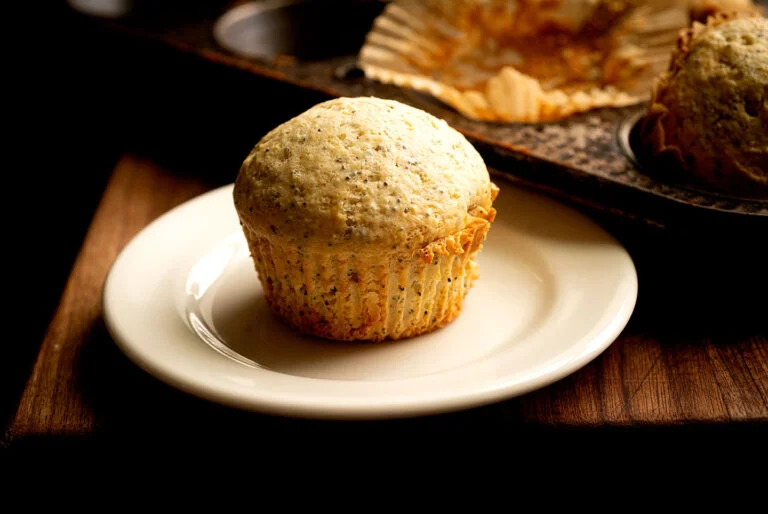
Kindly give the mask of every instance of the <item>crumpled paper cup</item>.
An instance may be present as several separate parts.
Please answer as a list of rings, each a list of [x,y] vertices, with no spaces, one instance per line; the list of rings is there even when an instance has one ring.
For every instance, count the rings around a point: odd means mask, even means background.
[[[532,122],[558,119],[595,108],[625,106],[647,99],[655,77],[666,68],[680,29],[689,25],[689,0],[396,0],[389,4],[374,24],[359,55],[358,63],[369,78],[430,94],[470,118],[489,121]]]

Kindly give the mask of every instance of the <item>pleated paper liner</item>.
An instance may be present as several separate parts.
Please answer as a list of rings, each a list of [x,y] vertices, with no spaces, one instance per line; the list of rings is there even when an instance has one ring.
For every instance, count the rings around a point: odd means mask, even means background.
[[[688,26],[690,16],[688,0],[679,0],[394,0],[376,20],[359,55],[359,64],[369,78],[428,93],[473,119],[493,121],[528,122],[554,120],[599,107],[616,107],[630,105],[647,99],[654,77],[666,69],[680,29]]]
[[[488,212],[477,213],[461,231],[432,242],[424,248],[383,255],[348,251],[305,251],[259,235],[246,228],[244,232],[268,303],[275,314],[299,331],[330,339],[374,341],[405,338],[425,333],[445,325],[460,315],[464,299],[478,276],[475,260],[494,217],[495,209]]]

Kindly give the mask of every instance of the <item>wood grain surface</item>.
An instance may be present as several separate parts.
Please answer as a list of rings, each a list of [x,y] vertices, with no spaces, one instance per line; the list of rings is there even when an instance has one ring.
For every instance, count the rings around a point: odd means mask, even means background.
[[[147,224],[168,209],[210,188],[193,174],[175,174],[150,161],[125,154],[115,168],[73,268],[60,303],[46,335],[8,433],[8,445],[52,438],[103,439],[148,439],[190,437],[248,438],[254,433],[303,435],[308,433],[405,434],[422,427],[431,430],[483,426],[507,429],[690,426],[735,426],[742,422],[762,424],[768,420],[768,333],[765,316],[765,296],[761,289],[754,297],[743,294],[752,286],[739,281],[732,290],[724,290],[740,280],[737,268],[703,282],[692,256],[708,265],[693,242],[663,231],[649,235],[616,226],[611,230],[626,244],[638,267],[640,292],[637,308],[627,328],[606,352],[580,371],[548,387],[517,398],[484,407],[450,414],[405,420],[361,423],[293,420],[230,410],[171,389],[138,369],[121,354],[107,333],[102,320],[101,289],[109,268],[122,247]]]
[[[143,227],[170,208],[204,191],[205,187],[198,181],[176,178],[158,167],[131,157],[124,157],[117,165],[76,260],[59,305],[44,340],[32,374],[27,384],[11,429],[11,434],[30,434],[88,432],[94,431],[95,414],[85,400],[78,375],[78,360],[95,327],[101,322],[101,298],[102,286],[110,266],[123,246]]]

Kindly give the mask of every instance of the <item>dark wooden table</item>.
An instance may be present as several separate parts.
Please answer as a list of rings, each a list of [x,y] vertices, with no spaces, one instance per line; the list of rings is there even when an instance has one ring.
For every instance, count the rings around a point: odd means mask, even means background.
[[[280,101],[259,108],[257,117],[247,103],[252,94],[270,97],[274,86],[217,65],[157,52],[138,54],[135,43],[91,33],[81,37],[81,60],[67,63],[85,76],[52,103],[65,105],[66,114],[83,117],[86,129],[73,135],[64,120],[55,127],[63,142],[37,189],[58,222],[46,239],[30,235],[31,254],[45,260],[29,266],[44,281],[33,290],[25,286],[26,301],[39,307],[33,320],[9,351],[0,405],[7,423],[1,447],[22,454],[64,446],[108,448],[195,442],[226,441],[234,445],[252,445],[256,434],[262,441],[313,440],[335,437],[409,439],[415,435],[479,430],[503,434],[569,432],[585,433],[765,430],[768,426],[768,276],[763,249],[765,234],[741,234],[718,230],[718,225],[671,230],[652,227],[596,210],[586,211],[627,246],[639,272],[639,299],[631,321],[612,346],[584,369],[544,389],[486,407],[431,417],[377,422],[334,422],[285,419],[225,408],[174,390],[141,371],[121,354],[103,326],[101,299],[103,281],[118,252],[149,222],[183,201],[234,179],[239,162],[264,131],[323,98],[306,92],[279,92]],[[98,52],[109,52],[112,65],[94,72],[91,63],[104,57]],[[104,38],[98,51],[91,44],[94,37]]]
[[[152,418],[151,431],[180,430],[192,419],[198,419],[195,430],[232,430],[259,430],[262,425],[277,429],[311,430],[319,425],[347,430],[355,423],[297,421],[237,412],[184,396],[143,373],[120,353],[103,327],[101,297],[103,281],[118,252],[143,227],[170,208],[209,189],[210,185],[191,174],[171,171],[150,160],[125,153],[119,159],[104,190],[26,384],[8,433],[10,445],[32,438],[100,437],[141,430],[141,424]],[[677,293],[653,289],[655,269],[640,267],[640,300],[637,313],[621,336],[603,355],[577,373],[549,387],[500,404],[449,415],[396,422],[401,430],[409,426],[469,425],[478,422],[507,426],[571,428],[705,424],[718,425],[768,421],[768,339],[765,327],[749,326],[735,320],[733,326],[691,316],[689,309],[681,307],[679,316],[658,309],[670,309],[670,302],[653,296]],[[366,423],[368,428],[388,425],[384,423]],[[734,300],[711,298],[711,302]],[[657,252],[664,246],[646,249]]]

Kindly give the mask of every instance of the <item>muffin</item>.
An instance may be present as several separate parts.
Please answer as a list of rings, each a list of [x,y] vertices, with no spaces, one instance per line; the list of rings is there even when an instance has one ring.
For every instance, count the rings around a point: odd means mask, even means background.
[[[478,275],[474,259],[496,214],[492,206],[497,191],[479,154],[467,140],[445,122],[422,111],[394,101],[372,98],[341,98],[321,103],[272,130],[255,146],[241,166],[234,189],[234,202],[267,301],[275,314],[301,332],[331,339],[377,341],[415,336],[443,326],[458,316],[464,299]]]
[[[671,157],[676,166],[722,191],[750,196],[765,196],[768,191],[768,19],[744,15],[735,16],[717,15],[704,25],[697,23],[681,34],[677,51],[672,57],[670,68],[657,82],[642,131],[647,144],[655,155]]]

